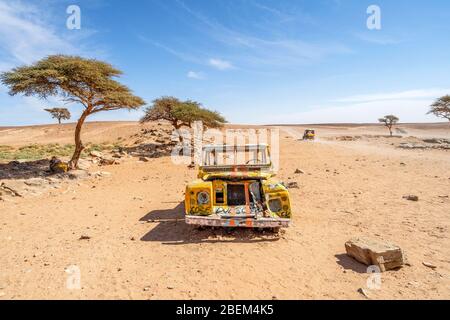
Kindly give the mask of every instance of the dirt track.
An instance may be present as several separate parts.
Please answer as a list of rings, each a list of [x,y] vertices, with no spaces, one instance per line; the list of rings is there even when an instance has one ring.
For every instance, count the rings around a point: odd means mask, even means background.
[[[185,183],[196,176],[196,171],[174,165],[167,156],[144,163],[132,158],[119,165],[101,169],[112,173],[111,177],[98,180],[84,181],[40,197],[0,203],[0,237],[3,241],[0,251],[0,299],[100,298],[141,299],[181,298],[206,299],[309,299],[364,298],[357,290],[366,286],[366,267],[345,256],[344,242],[352,237],[362,235],[393,241],[403,248],[411,265],[382,275],[382,290],[368,290],[370,297],[377,299],[385,298],[406,299],[450,298],[450,151],[433,151],[400,150],[378,143],[324,141],[315,143],[297,142],[290,134],[302,132],[300,128],[291,128],[290,133],[281,133],[281,169],[278,176],[286,182],[298,181],[300,188],[291,190],[294,211],[293,226],[277,237],[248,230],[239,230],[228,234],[220,230],[196,230],[184,224],[182,202]],[[68,274],[64,271],[71,264],[81,269],[81,290],[68,290],[65,285]],[[361,130],[337,128],[324,130],[324,137]],[[419,202],[410,202],[401,197],[406,194],[419,195]],[[0,144],[7,144],[17,140],[2,136]],[[433,263],[438,267],[434,270],[423,265],[424,261]],[[302,169],[306,174],[294,175],[296,168]],[[90,240],[78,240],[83,235],[90,236]],[[121,136],[117,128],[109,132]],[[445,135],[445,128],[434,135]]]

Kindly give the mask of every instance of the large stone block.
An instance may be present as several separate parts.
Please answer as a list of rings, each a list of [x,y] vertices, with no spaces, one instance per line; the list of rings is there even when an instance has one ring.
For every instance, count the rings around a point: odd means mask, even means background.
[[[355,238],[346,242],[345,245],[347,254],[362,263],[369,266],[374,265],[378,266],[382,272],[392,269],[398,268],[404,265],[404,257],[401,248],[393,244],[387,242],[365,238]]]

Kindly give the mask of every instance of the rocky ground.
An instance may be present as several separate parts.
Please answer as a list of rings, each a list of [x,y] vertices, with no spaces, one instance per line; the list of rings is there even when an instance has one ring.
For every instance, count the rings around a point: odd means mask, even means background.
[[[1,163],[0,237],[3,241],[0,251],[0,299],[74,298],[79,299],[159,299],[163,298],[222,299],[450,299],[450,154],[448,150],[433,148],[420,149],[400,148],[401,143],[444,144],[423,141],[427,139],[448,139],[446,127],[405,127],[404,137],[387,138],[383,128],[344,126],[319,127],[317,142],[298,141],[304,128],[299,126],[281,127],[279,178],[289,185],[294,212],[293,225],[277,235],[249,230],[196,230],[183,222],[183,204],[185,184],[196,177],[197,171],[186,166],[174,164],[168,154],[173,142],[165,125],[143,127],[130,123],[113,123],[110,130],[106,124],[89,125],[84,140],[94,142],[113,142],[121,137],[121,148],[88,154],[83,160],[83,170],[66,175],[51,175],[46,172],[49,160]],[[346,255],[345,242],[354,237],[368,237],[381,241],[388,241],[402,248],[407,264],[402,268],[382,273],[379,288],[368,287],[367,267]],[[55,132],[55,126],[0,130],[0,143],[15,147],[32,143],[70,143],[71,135],[59,134],[56,142],[44,132]],[[361,138],[341,139],[342,135]]]
[[[391,137],[384,135],[357,135],[353,136],[348,135],[344,136],[328,137],[324,140],[333,141],[355,141],[374,142],[379,145],[380,144],[388,144],[397,148],[406,149],[416,149],[427,150],[431,149],[446,150],[450,150],[450,139],[438,138],[419,138],[412,136],[406,137],[395,135]]]
[[[39,196],[47,193],[52,190],[62,188],[70,183],[79,183],[76,181],[91,178],[99,178],[110,174],[104,171],[99,171],[99,167],[113,165],[119,165],[126,159],[132,157],[138,157],[140,161],[148,162],[150,158],[155,158],[169,155],[175,143],[172,138],[170,129],[162,127],[160,124],[153,128],[142,128],[136,133],[130,136],[118,146],[109,150],[99,151],[94,150],[85,152],[79,162],[79,170],[73,170],[69,172],[56,174],[51,172],[50,167],[50,159],[28,160],[21,159],[10,161],[6,161],[0,162],[0,201],[8,201],[18,197],[26,197]],[[58,157],[63,161],[67,162],[70,158],[66,156]],[[11,156],[16,154],[11,150]],[[17,150],[23,150],[22,147]],[[39,157],[39,151],[36,156]]]

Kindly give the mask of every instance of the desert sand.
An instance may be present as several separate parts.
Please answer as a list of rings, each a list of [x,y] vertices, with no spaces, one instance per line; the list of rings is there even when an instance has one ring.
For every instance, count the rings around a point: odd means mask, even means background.
[[[182,165],[175,165],[168,156],[150,159],[147,163],[130,156],[119,165],[106,166],[99,169],[111,173],[107,178],[82,180],[34,197],[15,198],[0,202],[0,299],[366,299],[357,289],[364,288],[370,299],[450,299],[450,151],[433,149],[401,149],[396,147],[400,140],[436,137],[450,139],[450,126],[446,124],[431,125],[402,125],[404,138],[386,138],[387,130],[381,126],[361,125],[281,126],[281,146],[279,178],[286,182],[298,181],[299,189],[290,189],[293,208],[293,224],[278,235],[250,230],[197,230],[183,222],[183,204],[185,183],[196,177],[197,171]],[[344,244],[350,237],[367,236],[392,242],[400,246],[407,257],[408,265],[398,270],[383,273],[380,290],[367,289],[367,267],[346,256]],[[72,143],[73,123],[60,126],[55,125],[11,128],[0,128],[0,145],[20,146],[32,143]],[[140,130],[140,125],[133,122],[88,123],[83,132],[83,140],[95,142],[110,141],[123,137],[127,139]],[[66,284],[69,266],[77,266],[81,273],[81,289],[68,289]],[[305,127],[317,129],[318,139],[314,142],[299,141]],[[350,141],[340,141],[339,136],[373,135]],[[417,194],[419,202],[404,200],[403,195]],[[301,169],[304,174],[294,174],[296,169]],[[424,262],[437,268],[426,267]]]

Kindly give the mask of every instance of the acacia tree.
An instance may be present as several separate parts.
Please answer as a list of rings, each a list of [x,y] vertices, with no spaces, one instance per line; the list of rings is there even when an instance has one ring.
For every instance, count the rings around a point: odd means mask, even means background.
[[[430,110],[427,114],[433,114],[438,117],[444,118],[450,121],[450,95],[446,95],[438,99],[431,105],[431,109]]]
[[[220,127],[226,122],[225,118],[215,111],[211,111],[202,107],[200,103],[191,100],[185,101],[181,101],[174,97],[162,97],[154,100],[152,105],[147,108],[145,114],[141,119],[141,123],[153,121],[164,120],[169,121],[176,130],[177,130],[184,126],[186,127],[190,127],[194,121],[202,121],[205,127]]]
[[[59,124],[61,124],[61,120],[69,120],[71,116],[70,111],[66,108],[53,108],[49,109],[43,109],[46,111],[50,113],[52,117],[52,118],[57,119]]]
[[[377,121],[381,122],[379,123],[383,123],[389,130],[390,134],[391,137],[393,135],[392,131],[392,127],[399,122],[399,118],[393,115],[387,115]]]
[[[9,95],[23,94],[27,96],[35,95],[42,99],[52,96],[61,96],[65,101],[81,104],[84,108],[76,126],[75,135],[75,151],[69,163],[70,168],[77,168],[80,155],[84,148],[81,138],[81,129],[87,117],[98,112],[122,109],[137,109],[145,104],[144,100],[132,94],[129,88],[113,79],[123,73],[107,63],[93,59],[86,59],[78,56],[54,55],[45,58],[29,66],[18,67],[9,72],[5,72],[0,75],[1,82],[10,88]]]

